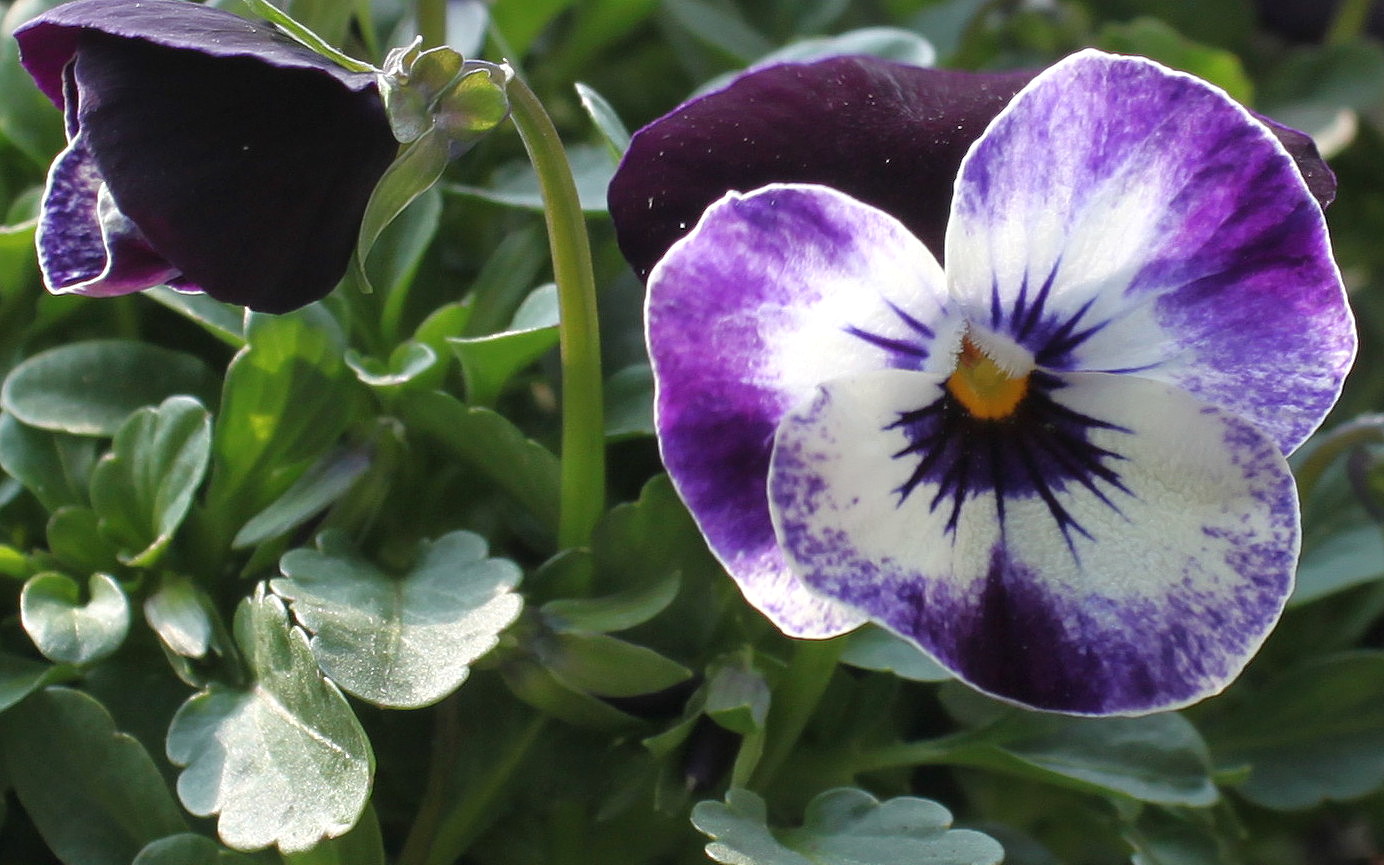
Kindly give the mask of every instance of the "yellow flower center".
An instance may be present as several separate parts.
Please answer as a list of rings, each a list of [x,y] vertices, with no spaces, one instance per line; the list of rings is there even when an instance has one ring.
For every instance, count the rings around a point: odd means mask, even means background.
[[[1005,371],[966,336],[963,340],[956,369],[946,382],[947,390],[977,419],[997,420],[1010,417],[1027,392],[1029,377],[1027,373],[1016,376]]]

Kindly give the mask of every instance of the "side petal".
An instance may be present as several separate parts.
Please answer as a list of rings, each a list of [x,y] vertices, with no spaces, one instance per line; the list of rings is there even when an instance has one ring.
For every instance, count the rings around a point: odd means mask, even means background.
[[[398,150],[376,92],[353,92],[317,72],[278,68],[246,57],[223,58],[90,32],[83,34],[75,64],[80,124],[92,154],[119,210],[137,225],[157,253],[215,299],[272,313],[294,309],[325,296],[344,274],[369,195]]]
[[[1056,370],[1131,372],[1172,384],[1256,422],[1288,452],[1308,436],[1335,401],[1356,349],[1354,329],[1320,210],[1294,160],[1270,130],[1214,87],[1146,60],[1084,51],[1045,71],[1011,102],[967,155],[959,176],[946,243],[952,291],[973,319],[1006,333],[1033,351],[1040,366]]]
[[[1038,709],[1086,715],[1139,714],[1184,706],[1221,690],[1237,675],[1274,625],[1290,590],[1300,536],[1294,482],[1275,443],[1243,420],[1165,384],[1127,376],[1072,373],[1050,383],[1050,422],[997,431],[944,454],[945,465],[919,479],[913,431],[899,418],[944,395],[939,377],[892,370],[838,380],[786,417],[778,432],[769,484],[775,523],[790,562],[807,584],[916,643],[964,681],[999,698]],[[1067,433],[1050,437],[1051,425]]]
[[[771,186],[746,195],[732,193],[710,207],[692,232],[672,248],[649,277],[646,332],[656,381],[656,424],[666,467],[711,547],[750,601],[789,635],[825,638],[859,624],[856,618],[805,591],[786,568],[772,531],[765,488],[773,433],[784,413],[823,381],[846,372],[891,367],[923,369],[952,365],[960,324],[947,316],[941,268],[927,251],[898,221],[827,187]]]
[[[1033,72],[978,73],[924,68],[868,57],[842,56],[811,63],[786,63],[749,72],[722,90],[691,100],[637,132],[610,185],[608,199],[621,250],[642,279],[673,243],[693,226],[705,208],[729,191],[749,191],[774,182],[815,183],[833,187],[897,217],[939,257],[955,175],[966,149],[1014,94],[1033,77]]]

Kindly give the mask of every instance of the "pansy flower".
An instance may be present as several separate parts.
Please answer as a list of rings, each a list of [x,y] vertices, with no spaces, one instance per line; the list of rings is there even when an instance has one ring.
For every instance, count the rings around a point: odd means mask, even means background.
[[[1310,177],[1270,128],[1214,87],[1146,60],[1084,51],[1037,75],[1004,104],[959,160],[942,242],[946,268],[905,220],[821,183],[778,183],[722,196],[654,266],[648,280],[648,341],[657,384],[657,427],[667,469],[715,552],[752,602],[789,635],[824,638],[869,619],[915,643],[972,686],[1019,705],[1078,714],[1138,714],[1186,705],[1222,689],[1253,655],[1276,620],[1291,589],[1299,542],[1298,501],[1284,457],[1314,430],[1334,402],[1355,351],[1354,328]],[[796,133],[809,137],[816,118],[804,117]],[[832,95],[868,101],[870,93]]]
[[[51,167],[38,226],[39,257],[46,284],[52,292],[109,297],[163,284],[264,311],[284,312],[326,296],[345,272],[370,193],[398,150],[373,74],[348,71],[265,25],[184,0],[78,0],[45,13],[16,30],[23,63],[44,93],[65,112],[68,145]]]

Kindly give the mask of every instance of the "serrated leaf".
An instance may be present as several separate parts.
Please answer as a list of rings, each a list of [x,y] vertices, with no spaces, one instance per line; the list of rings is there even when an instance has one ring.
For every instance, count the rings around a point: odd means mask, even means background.
[[[321,668],[347,692],[376,704],[393,708],[416,708],[432,704],[454,691],[468,676],[471,664],[496,645],[500,633],[518,616],[523,600],[511,591],[522,575],[518,566],[507,560],[487,557],[487,542],[471,532],[457,531],[420,546],[414,566],[405,574],[394,577],[349,552],[343,536],[319,536],[317,550],[293,550],[282,558],[281,569],[286,578],[271,581],[272,590],[289,601],[295,618],[313,634],[310,644]]]
[[[167,749],[170,760],[185,767],[176,785],[185,809],[198,816],[218,815],[218,833],[223,842],[235,849],[252,850],[274,845],[286,853],[308,850],[324,838],[341,836],[355,824],[368,800],[373,763],[368,739],[341,692],[320,674],[304,633],[292,625],[282,599],[266,593],[262,583],[251,598],[244,600],[236,614],[235,635],[254,680],[245,690],[214,685],[192,697],[178,710],[169,729]]]
[[[555,536],[558,510],[558,460],[550,451],[528,438],[506,418],[488,409],[470,407],[444,393],[432,391],[403,394],[398,407],[409,428],[433,437],[453,454],[465,461],[470,469],[484,475],[517,501],[541,524]]]
[[[1265,807],[1284,810],[1306,809],[1328,799],[1349,800],[1384,787],[1384,652],[1354,652],[1315,658],[1281,675],[1207,725],[1207,735],[1219,763],[1231,766],[1245,764],[1252,768],[1249,777],[1238,789],[1241,795]]]
[[[998,841],[976,831],[951,829],[951,813],[934,801],[911,797],[900,797],[881,802],[862,790],[840,788],[821,793],[808,804],[802,828],[774,831],[767,825],[765,802],[749,790],[731,789],[724,802],[702,801],[693,808],[692,821],[697,829],[716,840],[706,846],[707,855],[715,861],[735,865],[895,865],[899,863],[927,862],[931,865],[997,865],[1005,855]]]
[[[50,572],[34,576],[26,582],[20,597],[21,619],[25,630],[43,655],[54,662],[82,665],[93,663],[113,653],[123,642],[128,631],[130,614],[128,601],[118,582],[106,574],[93,574],[89,581],[89,599],[83,604],[77,583],[65,575]]]
[[[576,82],[574,86],[579,96],[581,105],[593,122],[597,131],[606,145],[612,158],[618,161],[628,148],[631,138],[629,131],[610,103],[593,88],[583,82]]]
[[[17,419],[33,427],[76,435],[113,436],[131,413],[145,406],[157,405],[170,396],[185,394],[201,398],[205,404],[215,395],[218,380],[204,363],[192,356],[145,343],[123,340],[101,340],[66,344],[32,356],[11,371],[0,390],[0,404]]]
[[[83,506],[87,504],[87,488],[90,472],[96,458],[96,444],[92,439],[38,429],[24,424],[8,413],[0,413],[0,468],[30,491],[46,509],[52,512],[66,506]]]
[[[840,658],[841,662],[860,668],[893,673],[901,678],[923,682],[939,682],[953,678],[952,674],[919,649],[903,639],[879,627],[866,626],[847,636]]]
[[[126,865],[150,841],[187,830],[183,819],[151,757],[134,737],[116,731],[111,715],[91,695],[63,688],[47,688],[0,715],[0,739],[8,778],[31,819],[60,861],[85,865]]]
[[[116,435],[110,451],[98,462],[92,473],[90,494],[93,508],[100,520],[100,530],[120,548],[123,563],[144,568],[155,564],[186,516],[211,459],[211,416],[201,404],[191,397],[177,396],[168,399],[156,408],[143,408],[132,414]]]

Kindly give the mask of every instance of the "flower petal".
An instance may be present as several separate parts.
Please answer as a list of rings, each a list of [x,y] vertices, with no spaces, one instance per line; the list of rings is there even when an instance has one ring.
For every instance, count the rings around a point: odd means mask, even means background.
[[[1058,436],[1042,423],[992,423],[992,433],[943,453],[947,464],[918,478],[921,459],[903,416],[945,398],[941,376],[888,370],[838,379],[786,417],[777,434],[769,485],[774,519],[789,560],[807,584],[913,641],[964,680],[997,697],[1036,708],[1079,714],[1138,714],[1183,706],[1221,690],[1252,656],[1277,618],[1290,590],[1299,542],[1294,482],[1276,445],[1249,423],[1165,384],[1127,376],[1077,372],[1054,378],[1047,390]]]
[[[331,75],[353,91],[375,89],[375,76],[352,72],[307,49],[263,22],[256,22],[210,6],[178,0],[77,0],[59,5],[16,29],[14,36],[21,47],[21,60],[40,88],[56,105],[63,106],[62,72],[76,52],[81,33],[91,31],[175,48],[188,49],[212,57],[247,57],[282,68],[314,71]]]
[[[369,194],[398,149],[375,91],[353,92],[317,70],[287,70],[245,57],[218,57],[95,32],[83,33],[74,65],[80,130],[120,212],[136,224],[154,250],[193,283],[220,300],[270,312],[291,310],[328,294],[344,273]]]
[[[785,566],[773,535],[765,489],[773,432],[784,413],[826,379],[848,372],[889,367],[932,369],[951,365],[961,325],[946,314],[941,268],[923,246],[896,220],[831,189],[777,184],[747,195],[732,193],[709,208],[693,232],[673,247],[650,275],[646,330],[657,386],[656,419],[664,461],[676,486],[715,552],[751,602],[790,635],[824,637],[852,628],[858,620],[803,590]]]
[[[672,244],[692,227],[705,208],[729,190],[748,191],[775,182],[818,183],[833,187],[893,214],[939,256],[955,174],[966,149],[1033,72],[977,73],[923,68],[864,56],[842,56],[811,63],[784,63],[745,74],[726,88],[688,102],[636,133],[609,189],[609,204],[622,251],[642,279]]]
[[[1261,425],[1286,452],[1302,442],[1333,404],[1355,351],[1354,329],[1319,207],[1292,159],[1270,130],[1218,90],[1146,60],[1085,51],[1067,59],[1039,76],[1005,109],[972,149],[961,169],[947,240],[948,275],[954,293],[971,318],[1012,336],[1033,351],[1039,365],[1050,369],[1130,372],[1176,385]]]

